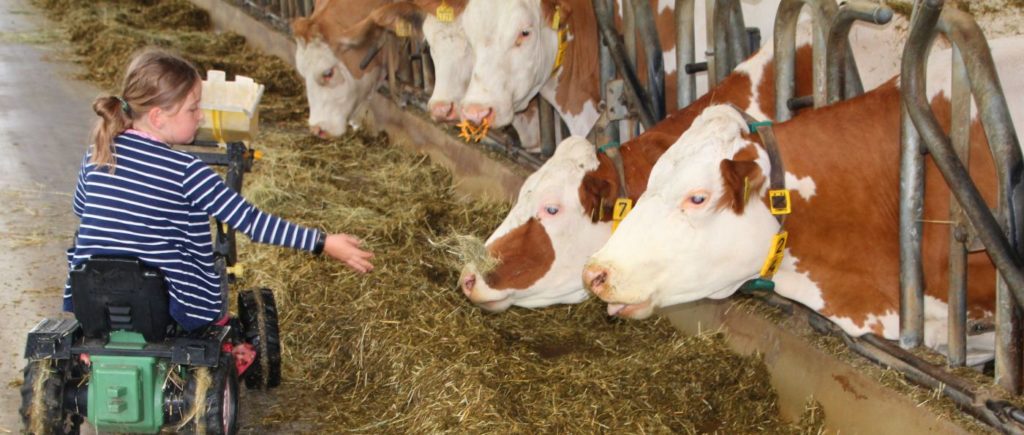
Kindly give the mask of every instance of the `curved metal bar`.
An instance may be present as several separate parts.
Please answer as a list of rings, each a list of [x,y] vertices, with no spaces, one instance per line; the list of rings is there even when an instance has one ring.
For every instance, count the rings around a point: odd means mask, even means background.
[[[796,28],[800,12],[803,6],[810,6],[813,22],[813,83],[815,108],[827,104],[826,93],[827,88],[825,46],[827,39],[827,30],[836,12],[837,5],[831,0],[782,0],[779,6],[774,27],[774,36],[776,108],[775,118],[778,123],[792,118],[792,112],[787,106],[787,102],[794,97],[795,81]]]
[[[713,15],[713,25],[715,62],[714,69],[715,83],[721,82],[736,66],[744,60],[749,50],[749,43],[746,36],[745,26],[739,2],[735,0],[715,0]]]
[[[651,108],[647,105],[649,101],[645,92],[637,77],[636,73],[628,59],[623,42],[615,31],[611,8],[601,0],[593,0],[594,10],[598,20],[598,26],[602,39],[608,47],[617,69],[626,81],[627,96],[636,109],[642,124],[646,129],[651,128],[655,123]]]
[[[688,72],[684,73],[684,69],[695,63],[695,45],[694,0],[676,0],[675,4],[676,30],[676,54],[677,108],[682,108],[691,104],[696,98],[696,77]]]
[[[883,5],[857,0],[852,0],[841,5],[831,23],[828,34],[826,59],[827,71],[827,103],[831,104],[841,100],[850,98],[863,93],[863,87],[849,46],[848,35],[854,23],[859,20],[877,24],[886,24],[893,18],[893,10]]]
[[[1024,165],[1018,141],[988,46],[980,29],[969,16],[952,8],[942,10],[942,0],[924,0],[916,9],[902,65],[903,100],[917,130],[921,135],[938,168],[969,219],[999,272],[999,281],[1005,285],[997,285],[997,317],[996,382],[1013,392],[1018,391],[1020,374],[1020,337],[1013,320],[1015,312],[1024,300],[1024,272],[1020,252],[1023,235],[1020,226],[1021,207],[1024,203]],[[961,161],[957,158],[949,139],[943,133],[927,100],[924,67],[932,29],[938,29],[959,49],[967,69],[971,87],[996,166],[998,183],[998,220],[989,210]],[[1011,297],[1001,290],[1008,286]]]
[[[649,2],[645,0],[635,0],[632,4],[637,26],[640,31],[640,37],[642,41],[647,65],[647,90],[650,100],[651,114],[656,122],[662,120],[666,116],[665,101],[665,76],[664,59],[654,19],[654,15]]]

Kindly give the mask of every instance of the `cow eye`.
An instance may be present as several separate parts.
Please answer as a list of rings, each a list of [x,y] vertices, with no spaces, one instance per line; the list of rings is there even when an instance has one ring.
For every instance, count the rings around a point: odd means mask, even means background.
[[[530,29],[523,29],[517,37],[515,42],[515,46],[518,47],[529,37],[531,33]]]
[[[559,212],[559,208],[557,206],[549,205],[544,207],[544,211],[548,214],[553,216],[557,214]]]
[[[335,69],[333,66],[323,71],[321,75],[322,77],[325,81],[329,80],[333,77]]]
[[[707,204],[710,197],[710,192],[703,189],[697,189],[687,193],[684,198],[681,207],[684,211],[700,209]]]

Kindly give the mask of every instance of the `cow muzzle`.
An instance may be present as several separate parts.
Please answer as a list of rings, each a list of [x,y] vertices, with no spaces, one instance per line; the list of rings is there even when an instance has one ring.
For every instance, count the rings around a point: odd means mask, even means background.
[[[610,294],[610,286],[608,282],[610,272],[608,268],[602,266],[590,264],[584,269],[583,276],[584,286],[592,293],[596,296],[603,299]]]
[[[430,108],[431,117],[436,122],[452,122],[457,120],[458,113],[456,112],[454,102],[439,101],[431,103]]]
[[[310,132],[311,134],[320,138],[325,139],[329,138],[330,133],[318,125],[310,126]]]
[[[462,108],[462,117],[467,120],[477,125],[483,124],[484,119],[490,119],[492,122],[495,115],[493,108],[478,104],[468,104]]]

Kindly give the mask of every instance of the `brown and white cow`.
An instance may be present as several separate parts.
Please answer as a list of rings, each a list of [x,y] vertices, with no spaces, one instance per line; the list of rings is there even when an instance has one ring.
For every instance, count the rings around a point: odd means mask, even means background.
[[[305,81],[310,112],[309,125],[312,134],[323,137],[342,135],[350,125],[355,126],[353,116],[369,96],[384,75],[381,56],[374,58],[364,70],[358,66],[373,44],[368,40],[356,46],[339,43],[342,34],[388,0],[324,0],[316,3],[315,11],[308,17],[297,18],[291,22],[292,32],[297,44],[295,62],[298,71]]]
[[[560,144],[554,156],[527,179],[512,210],[485,243],[491,256],[501,259],[500,266],[482,278],[475,265],[469,264],[463,268],[459,285],[470,301],[489,311],[503,311],[511,306],[538,307],[561,303],[576,303],[588,297],[579,276],[586,261],[610,236],[610,207],[618,192],[619,179],[609,158],[581,139],[571,138]],[[732,103],[761,119],[774,117],[774,82],[773,47],[768,43],[713,89],[689,106],[677,111],[645,133],[620,147],[628,193],[634,201],[644,192],[651,169],[662,154],[691,124],[704,109],[713,104]],[[855,26],[851,39],[852,47],[858,60],[874,55],[873,65],[861,74],[865,86],[882,83],[881,74],[891,78],[898,71],[901,45],[896,42],[901,31],[895,26],[878,29],[873,26]],[[797,28],[796,94],[805,95],[812,93],[811,68],[810,27],[802,25]],[[596,223],[592,218],[603,200],[606,209]]]
[[[432,119],[439,122],[458,122],[458,103],[465,95],[474,61],[473,53],[464,34],[460,16],[467,0],[410,0],[383,4],[370,12],[365,18],[343,30],[335,41],[340,49],[362,46],[376,41],[390,31],[394,31],[396,24],[401,23],[407,24],[420,32],[429,45],[432,56],[435,78],[431,95],[427,104]],[[528,109],[515,115],[512,124],[524,149],[533,152],[540,151],[539,119],[536,104],[532,104]],[[333,104],[336,109],[345,105],[348,98],[333,98],[323,102],[328,105]],[[437,11],[442,7],[450,8],[451,21],[438,19]],[[307,83],[307,88],[320,86],[320,83]]]
[[[895,79],[858,98],[808,112],[773,127],[785,170],[786,187],[793,192],[793,211],[784,223],[790,237],[783,264],[774,278],[777,293],[819,312],[854,336],[872,332],[888,339],[897,339],[899,326],[899,259],[898,232],[900,89]],[[653,167],[647,191],[605,246],[589,260],[583,278],[589,289],[608,304],[608,314],[634,318],[650,317],[654,308],[706,298],[724,298],[734,293],[746,280],[757,277],[780,227],[764,203],[770,166],[759,136],[750,134],[744,118],[731,106],[714,106],[707,109]],[[946,304],[949,234],[948,217],[949,192],[929,158],[927,169],[923,242],[926,285],[926,345],[942,350],[946,339]],[[991,46],[1015,124],[1024,122],[1024,38],[992,41]],[[985,252],[969,255],[969,315],[974,319],[992,314],[994,269]],[[949,50],[934,53],[928,70],[929,98],[942,124],[949,129]],[[992,161],[980,124],[972,125],[970,165],[973,177],[991,206],[995,190]],[[970,337],[968,345],[975,362],[991,349],[991,335]],[[754,193],[745,198],[745,185]]]
[[[523,110],[532,98],[538,93],[556,108],[573,135],[586,135],[598,119],[598,105],[601,99],[599,87],[599,48],[598,29],[591,0],[507,0],[498,2],[485,0],[468,0],[463,16],[463,28],[476,57],[471,80],[462,103],[462,116],[476,124],[487,118],[492,126],[504,126],[511,122],[513,113]],[[666,63],[666,100],[674,103],[674,73],[675,26],[671,3],[657,0],[650,0]],[[555,65],[559,47],[559,29],[568,33],[561,65]]]

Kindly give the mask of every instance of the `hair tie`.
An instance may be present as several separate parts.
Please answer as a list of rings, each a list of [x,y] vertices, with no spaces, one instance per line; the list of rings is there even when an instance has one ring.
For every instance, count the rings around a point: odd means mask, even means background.
[[[131,116],[131,109],[129,105],[126,100],[119,96],[115,96],[114,98],[115,98],[120,102],[121,108],[125,115]]]

